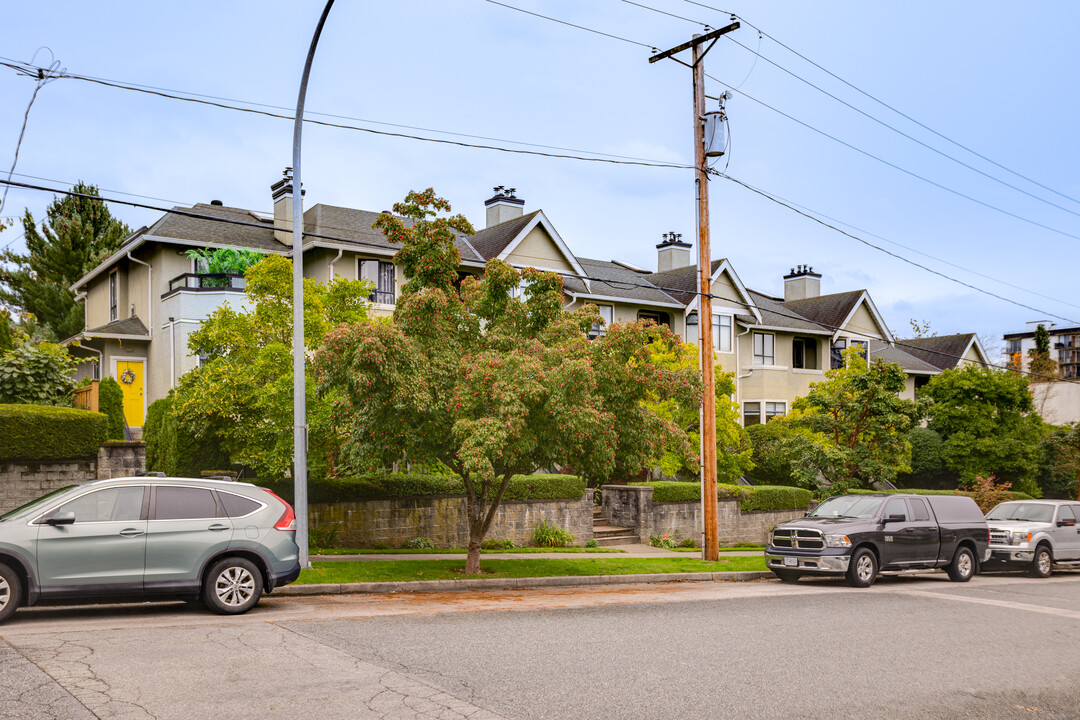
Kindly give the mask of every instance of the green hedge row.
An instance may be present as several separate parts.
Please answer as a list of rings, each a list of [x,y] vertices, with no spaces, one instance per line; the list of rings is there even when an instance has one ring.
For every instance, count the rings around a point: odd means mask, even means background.
[[[813,494],[808,490],[789,486],[748,486],[717,484],[719,498],[741,498],[740,508],[745,511],[799,509],[808,509]],[[653,502],[682,502],[699,501],[701,497],[700,484],[696,482],[657,481],[659,482],[633,482],[628,484],[636,486],[648,486],[653,488]]]
[[[96,458],[99,448],[106,439],[107,418],[104,414],[87,410],[40,405],[0,405],[0,461],[47,460],[69,460],[87,458]]]
[[[850,494],[908,494],[931,495],[953,495],[958,494],[970,496],[975,494],[965,491],[948,490],[926,489],[897,489],[895,490],[851,490],[847,492]],[[1031,495],[1018,491],[1010,491],[1011,500],[1027,500],[1034,499]]]
[[[465,494],[464,482],[456,476],[445,476],[406,474],[369,474],[347,478],[328,478],[310,481],[308,487],[308,503],[328,503],[436,496],[456,496]],[[512,476],[503,500],[578,499],[585,493],[586,481],[576,476],[547,474]],[[271,489],[289,502],[293,502],[293,483],[288,480],[276,481],[254,480],[255,483]],[[494,490],[488,495],[493,498],[495,494]]]

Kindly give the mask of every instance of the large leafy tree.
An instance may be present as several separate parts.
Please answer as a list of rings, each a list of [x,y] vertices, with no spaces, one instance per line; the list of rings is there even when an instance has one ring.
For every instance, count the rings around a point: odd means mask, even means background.
[[[1036,495],[1040,494],[1035,478],[1038,469],[1039,443],[1043,436],[1043,423],[1034,408],[1027,378],[1021,375],[972,365],[942,371],[921,390],[921,395],[933,401],[928,410],[929,428],[939,433],[943,441],[942,456],[947,467],[958,474],[962,483],[972,483],[977,476],[993,476],[1012,483],[1013,489]]]
[[[1065,425],[1053,427],[1040,444],[1040,462],[1038,483],[1045,496],[1057,498],[1080,499],[1080,424],[1073,423]]]
[[[697,371],[669,370],[650,362],[650,342],[676,346],[668,328],[645,322],[614,325],[601,340],[588,341],[586,331],[601,319],[592,305],[571,313],[563,312],[562,280],[555,274],[526,269],[520,272],[500,260],[489,261],[482,278],[468,277],[456,288],[460,256],[453,244],[455,233],[472,233],[472,228],[462,215],[447,217],[451,207],[431,190],[411,193],[388,214],[381,215],[374,225],[402,247],[394,259],[407,277],[391,323],[356,324],[331,330],[314,361],[321,392],[339,394],[338,416],[349,423],[344,453],[354,469],[387,466],[396,462],[442,463],[463,478],[470,534],[466,572],[479,573],[481,542],[493,522],[511,475],[557,464],[570,466],[588,477],[605,478],[614,473],[638,473],[646,460],[668,442],[687,443],[686,432],[645,405],[678,394],[693,403],[701,390]]]
[[[127,225],[113,217],[103,200],[66,195],[55,198],[46,211],[47,220],[39,227],[28,209],[23,219],[27,253],[6,250],[0,253],[0,302],[32,314],[47,329],[53,340],[63,340],[81,331],[84,326],[84,314],[69,287],[117,249],[130,231]],[[73,192],[85,195],[98,196],[97,187],[79,182],[72,188]]]
[[[215,436],[230,459],[250,466],[263,477],[282,477],[291,466],[293,452],[292,301],[292,279],[291,260],[273,254],[246,270],[246,294],[251,303],[251,310],[236,310],[227,303],[211,314],[189,338],[189,352],[208,358],[200,366],[182,376],[173,395],[173,410],[181,423],[198,437]],[[371,282],[337,279],[325,285],[308,278],[304,282],[305,346],[311,351],[320,345],[329,328],[341,323],[366,323]],[[329,402],[317,399],[309,372],[307,402],[313,477],[327,473],[334,459],[337,442],[332,426]]]
[[[779,421],[789,424],[793,432],[785,440],[786,449],[791,455],[790,469],[803,485],[812,485],[820,479],[834,491],[868,487],[880,480],[894,481],[898,473],[910,471],[911,446],[907,433],[921,415],[920,403],[898,397],[905,387],[905,373],[899,365],[878,360],[868,363],[856,347],[845,352],[845,367],[826,371],[826,380],[811,384],[809,394],[794,401],[792,415]]]

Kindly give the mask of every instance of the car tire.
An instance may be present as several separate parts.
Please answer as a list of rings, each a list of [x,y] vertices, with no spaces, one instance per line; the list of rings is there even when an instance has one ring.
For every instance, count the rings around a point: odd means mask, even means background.
[[[778,569],[773,569],[774,574],[784,583],[796,583],[801,577],[803,574],[795,571]]]
[[[19,605],[22,597],[22,582],[20,576],[8,565],[0,564],[0,623],[6,621],[15,611]]]
[[[1029,569],[1029,573],[1032,577],[1041,578],[1047,578],[1051,576],[1052,572],[1053,557],[1050,549],[1047,545],[1041,544],[1036,549]]]
[[[263,576],[256,564],[244,558],[238,557],[228,557],[215,562],[205,576],[202,595],[204,603],[212,612],[223,615],[235,615],[245,613],[257,604],[263,591]]]
[[[951,581],[956,582],[968,582],[975,574],[976,567],[974,555],[970,549],[966,547],[960,547],[956,552],[952,562],[946,567],[946,571]]]
[[[871,549],[867,547],[857,548],[853,555],[846,576],[847,582],[851,587],[862,588],[870,587],[876,579],[878,570],[877,558]]]

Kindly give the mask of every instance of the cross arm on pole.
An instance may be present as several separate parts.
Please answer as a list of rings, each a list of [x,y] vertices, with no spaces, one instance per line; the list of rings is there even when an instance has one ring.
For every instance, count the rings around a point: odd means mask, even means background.
[[[736,21],[725,27],[702,35],[687,42],[665,51],[655,54],[649,58],[649,62],[653,63],[672,56],[683,51],[710,41],[714,41],[720,37],[739,28],[741,24]],[[698,62],[711,47],[711,44],[698,59]]]

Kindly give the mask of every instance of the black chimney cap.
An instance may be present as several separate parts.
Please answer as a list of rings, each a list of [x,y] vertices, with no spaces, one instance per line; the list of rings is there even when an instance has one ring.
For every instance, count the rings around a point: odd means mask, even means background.
[[[210,205],[213,206],[223,206],[223,202],[221,200],[215,199],[210,201]]]

